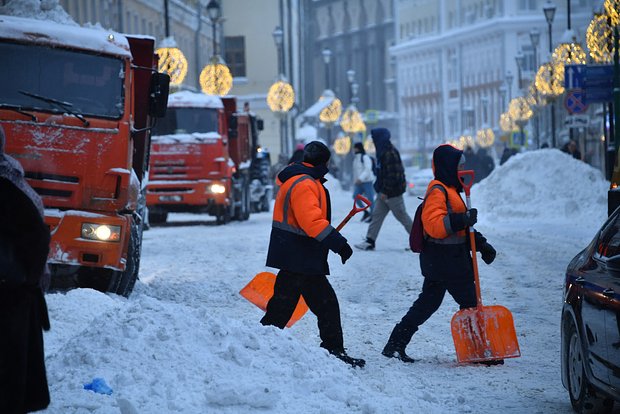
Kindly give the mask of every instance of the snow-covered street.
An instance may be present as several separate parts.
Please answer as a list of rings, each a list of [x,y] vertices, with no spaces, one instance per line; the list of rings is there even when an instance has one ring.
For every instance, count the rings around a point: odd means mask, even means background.
[[[512,311],[523,356],[495,367],[457,365],[449,320],[459,307],[448,295],[439,311],[416,332],[407,352],[417,361],[409,365],[379,354],[393,328],[417,297],[423,282],[416,253],[407,252],[408,236],[391,214],[381,230],[375,251],[356,251],[344,267],[338,256],[330,254],[331,282],[339,298],[346,346],[350,355],[367,360],[365,369],[352,369],[320,348],[315,316],[310,313],[288,330],[260,326],[261,311],[237,294],[257,272],[274,270],[264,267],[271,225],[271,213],[253,214],[248,221],[216,226],[213,216],[172,214],[168,225],[145,231],[139,282],[129,299],[85,289],[47,295],[53,329],[45,334],[47,367],[52,401],[47,413],[340,413],[571,413],[569,397],[560,380],[560,318],[564,272],[570,259],[588,244],[606,217],[608,184],[600,172],[556,150],[541,150],[515,156],[472,189],[472,205],[480,210],[478,228],[499,253],[490,267],[479,261],[483,303],[504,305]],[[341,190],[333,179],[327,183],[332,195],[334,224],[344,218],[352,206],[351,192]],[[352,245],[363,238],[367,228],[356,215],[342,231]],[[114,391],[110,396],[82,389],[94,378],[103,378]],[[419,201],[416,197],[405,195],[408,211],[412,216]]]

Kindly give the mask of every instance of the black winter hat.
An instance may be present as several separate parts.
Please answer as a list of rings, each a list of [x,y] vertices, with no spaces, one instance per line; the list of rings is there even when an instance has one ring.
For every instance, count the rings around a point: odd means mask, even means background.
[[[324,165],[329,161],[331,154],[329,148],[324,144],[319,141],[312,141],[305,146],[304,151],[303,157],[303,161],[311,164],[314,166]]]

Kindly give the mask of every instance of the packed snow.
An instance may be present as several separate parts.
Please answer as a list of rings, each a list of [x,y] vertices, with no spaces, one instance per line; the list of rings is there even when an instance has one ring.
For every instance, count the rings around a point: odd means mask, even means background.
[[[478,228],[498,250],[497,260],[489,267],[480,261],[482,297],[485,304],[501,304],[512,311],[522,356],[495,367],[457,365],[449,320],[459,307],[448,295],[441,307],[415,334],[407,352],[417,361],[409,365],[379,354],[393,328],[417,297],[422,283],[417,255],[405,250],[409,239],[401,226],[390,214],[382,227],[375,251],[356,251],[344,266],[337,255],[330,254],[331,281],[339,298],[345,341],[350,356],[366,358],[366,368],[353,369],[320,348],[315,316],[309,312],[290,329],[281,330],[259,324],[263,312],[237,294],[257,272],[274,270],[264,267],[271,225],[271,213],[252,214],[249,220],[216,227],[214,218],[206,215],[171,214],[169,224],[145,232],[140,279],[129,299],[85,289],[47,295],[53,329],[45,334],[47,366],[52,402],[46,412],[53,413],[338,413],[571,413],[569,398],[560,381],[560,313],[564,272],[570,259],[589,242],[606,217],[606,192],[608,184],[599,172],[557,150],[539,150],[515,156],[472,189],[472,205],[480,210]],[[332,197],[334,223],[338,223],[352,208],[351,192],[340,189],[335,179],[326,182]],[[367,228],[356,215],[342,231],[351,244],[363,239]],[[95,379],[103,380],[112,390],[110,396],[83,389]],[[405,195],[408,212],[413,215],[419,198]]]

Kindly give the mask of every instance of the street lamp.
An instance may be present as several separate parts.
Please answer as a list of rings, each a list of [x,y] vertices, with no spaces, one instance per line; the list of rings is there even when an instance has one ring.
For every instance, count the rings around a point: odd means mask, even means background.
[[[329,64],[331,60],[332,52],[329,48],[324,48],[321,52],[325,66],[325,90],[320,99],[331,99],[330,104],[323,109],[319,115],[319,119],[326,125],[327,138],[328,144],[331,145],[331,128],[334,122],[336,122],[342,113],[342,103],[329,88]]]
[[[534,53],[534,68],[538,68],[539,63],[538,56],[538,49],[540,42],[541,32],[537,28],[533,28],[529,34]],[[538,110],[541,106],[536,105],[532,107],[536,110],[536,116],[534,124],[535,124],[536,146],[538,149],[540,146],[540,116]],[[539,100],[539,95],[536,89],[535,84],[535,78],[530,84],[530,94],[536,104]]]
[[[555,4],[549,0],[544,4],[543,9],[544,15],[548,25],[549,50],[550,62],[553,48],[552,43],[552,26],[555,14],[556,8]],[[555,118],[555,103],[553,99],[550,106],[551,122],[551,133],[552,147],[556,147]],[[553,72],[553,68],[551,64],[550,67],[551,72],[550,77],[552,81],[554,79]]]
[[[518,89],[521,90],[523,89],[522,80],[522,71],[524,68],[525,61],[525,57],[522,51],[520,49],[516,55],[515,54],[515,59],[518,71]]]
[[[293,106],[295,99],[294,90],[284,75],[283,42],[283,31],[279,25],[274,30],[272,34],[277,49],[278,61],[278,79],[270,88],[267,97],[267,102],[269,107],[276,115],[279,119],[280,127],[280,153],[289,153],[286,129],[286,119],[288,112]]]
[[[217,24],[222,20],[221,13],[221,8],[217,0],[210,0],[206,8],[210,20],[212,25],[213,53],[210,63],[205,66],[202,71],[199,79],[202,91],[207,94],[223,96],[229,93],[232,86],[232,74],[222,58],[218,55],[217,48]]]

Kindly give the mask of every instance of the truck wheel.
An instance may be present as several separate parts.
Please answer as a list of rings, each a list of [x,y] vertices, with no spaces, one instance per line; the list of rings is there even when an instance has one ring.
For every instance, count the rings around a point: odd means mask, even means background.
[[[131,226],[130,238],[128,246],[125,272],[117,272],[118,283],[114,292],[125,297],[129,297],[135,285],[135,283],[138,278],[140,259],[141,254],[142,230],[141,224],[134,221]]]
[[[218,208],[216,216],[216,222],[218,225],[227,224],[231,219],[231,208],[227,206],[221,205]]]
[[[150,224],[162,224],[166,222],[168,214],[168,212],[153,211],[149,211],[148,214],[148,220]]]
[[[248,220],[250,216],[251,210],[251,201],[249,185],[245,185],[243,192],[244,193],[243,202],[243,207],[242,220]]]

